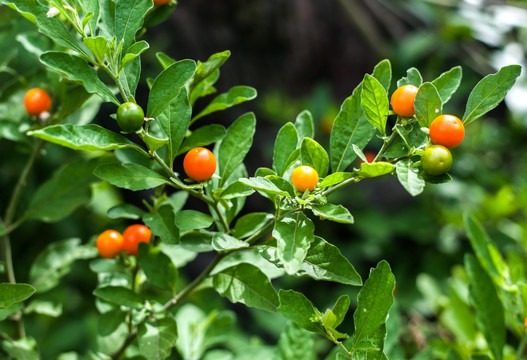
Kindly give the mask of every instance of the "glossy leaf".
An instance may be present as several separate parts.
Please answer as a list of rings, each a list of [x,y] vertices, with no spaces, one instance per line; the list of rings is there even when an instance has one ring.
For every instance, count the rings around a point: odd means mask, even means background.
[[[311,208],[314,214],[322,218],[340,223],[353,224],[353,217],[347,209],[341,205],[336,205],[329,203],[321,205],[312,205]]]
[[[287,318],[293,321],[301,327],[309,331],[317,333],[323,336],[327,336],[325,330],[321,324],[317,321],[312,321],[311,319],[316,317],[321,314],[313,305],[310,300],[301,293],[291,290],[284,290],[280,289],[279,296],[280,305],[278,308],[278,312]]]
[[[226,200],[238,198],[245,197],[249,196],[254,193],[253,189],[247,187],[246,185],[239,181],[238,181],[231,183],[225,190],[221,192],[220,198]]]
[[[156,172],[140,165],[129,163],[127,164],[113,163],[111,164],[105,164],[100,166],[95,169],[94,174],[101,179],[106,181],[115,186],[135,191],[140,190],[144,190],[154,188],[161,185],[169,183],[168,179]]]
[[[164,70],[157,76],[152,85],[148,101],[147,112],[146,116],[149,117],[155,118],[161,114],[176,99],[182,88],[194,74],[196,67],[195,62],[187,59],[176,62]]]
[[[384,59],[376,65],[374,69],[372,74],[381,84],[387,93],[389,91],[392,77],[392,70],[390,61],[388,59]]]
[[[84,87],[88,93],[95,94],[101,97],[104,101],[111,102],[117,105],[120,104],[118,100],[104,83],[99,78],[94,68],[93,68],[83,59],[79,56],[56,51],[50,51],[41,55],[40,59],[44,64],[75,82],[80,82]]]
[[[285,216],[276,221],[274,228],[272,232],[273,236],[277,241],[277,256],[287,273],[291,275],[295,274],[300,268],[307,255],[310,246],[314,239],[314,226],[311,220],[304,215],[301,211],[297,213]]]
[[[164,254],[161,250],[147,243],[140,243],[138,250],[138,262],[141,269],[144,273],[150,283],[162,289],[170,290],[173,292],[175,291],[178,274],[177,268],[173,264],[168,256]]]
[[[432,83],[436,88],[441,98],[443,104],[447,102],[459,87],[462,77],[462,68],[459,66],[457,66],[441,74],[439,77],[432,81]]]
[[[178,327],[175,319],[169,316],[167,316],[161,319],[152,319],[139,325],[137,335],[140,354],[144,356],[147,359],[165,359],[169,357],[177,339]]]
[[[101,299],[115,304],[124,306],[130,308],[140,309],[144,307],[144,302],[141,296],[130,289],[120,286],[106,286],[104,287],[99,287],[93,291],[93,295],[94,295]]]
[[[414,105],[415,112],[415,116],[421,127],[429,127],[433,120],[438,116],[442,114],[442,100],[437,90],[433,84],[428,82],[424,82],[419,89],[416,95]]]
[[[363,81],[361,97],[361,105],[367,120],[378,129],[383,136],[386,136],[386,126],[389,109],[389,101],[385,90],[379,81],[371,75],[366,74]]]
[[[414,167],[410,160],[403,161],[402,160],[397,162],[396,167],[396,173],[399,181],[411,196],[416,196],[423,192],[425,186],[425,182],[422,177],[418,172],[418,169]]]
[[[401,86],[409,84],[413,85],[417,87],[420,87],[423,81],[422,77],[419,71],[414,67],[411,68],[407,70],[407,75],[399,80],[398,79],[397,86],[397,87],[401,87]]]
[[[191,103],[195,103],[193,102],[204,93],[207,93],[208,86],[203,86],[206,81],[206,79],[210,78],[213,74],[218,72],[218,70],[227,60],[231,55],[230,51],[227,50],[222,52],[216,53],[212,55],[204,62],[198,62],[197,68],[195,73],[190,84],[190,98],[192,99]],[[201,84],[202,86],[198,86]]]
[[[224,138],[227,132],[224,126],[216,124],[211,124],[199,128],[193,131],[189,136],[185,138],[178,151],[177,155],[183,154],[196,147],[203,147],[214,143]]]
[[[287,169],[286,167],[288,164],[288,160],[292,153],[296,150],[298,141],[298,132],[296,128],[292,123],[288,122],[283,126],[280,129],[278,133],[274,144],[273,161],[273,170],[276,170],[277,175],[282,176]]]
[[[132,142],[123,136],[106,129],[98,125],[93,124],[89,125],[76,125],[67,124],[63,125],[53,125],[41,129],[28,132],[28,135],[40,138],[47,141],[76,150],[95,151],[108,151],[128,148],[142,151],[142,149]]]
[[[235,86],[226,93],[219,95],[212,100],[209,105],[194,117],[193,116],[192,123],[202,117],[218,111],[221,111],[250,100],[256,98],[257,94],[256,90],[254,88],[246,86]]]
[[[0,283],[0,309],[3,309],[25,300],[35,293],[36,289],[32,286],[28,284],[19,283],[15,284],[9,283]]]
[[[509,90],[511,89],[521,72],[521,65],[510,65],[502,68],[495,74],[488,75],[478,82],[471,92],[467,101],[466,109],[462,121],[466,125],[476,120],[497,106],[502,101]]]
[[[255,131],[256,119],[253,113],[248,113],[241,116],[228,128],[226,136],[222,140],[218,150],[218,157],[217,157],[219,172],[221,178],[219,187],[223,186],[229,177],[243,161],[250,149]]]
[[[491,279],[482,267],[476,258],[471,254],[465,255],[465,265],[470,280],[469,287],[470,297],[475,308],[476,319],[478,327],[484,335],[490,349],[494,356],[494,359],[499,360],[503,359],[503,351],[505,344],[505,339],[506,333],[504,309],[495,287]]]
[[[145,225],[149,227],[155,235],[160,237],[161,241],[168,244],[177,244],[179,241],[179,229],[176,227],[173,209],[167,205],[163,205],[156,212],[152,213],[148,213],[144,214],[143,219]]]
[[[353,348],[355,348],[363,341],[374,334],[380,326],[385,324],[389,310],[393,303],[393,293],[395,286],[395,279],[387,262],[383,260],[379,262],[376,268],[370,270],[370,274],[359,294],[357,308],[354,314],[355,334],[353,340]]]
[[[83,43],[88,47],[95,57],[100,64],[104,61],[105,55],[108,50],[109,46],[109,42],[106,38],[101,36],[95,37],[87,37],[83,39]]]
[[[261,212],[257,212],[253,213],[249,213],[242,216],[237,220],[233,229],[232,230],[232,234],[237,238],[242,239],[247,237],[253,234],[259,230],[269,222],[273,218],[272,214]]]
[[[29,275],[30,282],[37,290],[40,293],[50,290],[58,284],[61,278],[67,274],[70,270],[72,265],[76,260],[94,258],[97,254],[95,247],[91,246],[82,246],[80,239],[73,238],[65,240],[53,242],[45,248],[45,250],[40,252],[30,268]]]
[[[133,44],[127,49],[126,54],[123,58],[121,62],[121,66],[123,66],[127,64],[131,61],[137,58],[145,51],[149,49],[149,45],[146,41],[142,40]]]
[[[396,167],[392,163],[384,162],[377,162],[371,163],[363,162],[357,174],[358,178],[368,178],[377,177],[392,173]]]
[[[198,211],[192,210],[183,210],[178,212],[175,216],[175,223],[178,228],[182,230],[190,230],[201,229],[209,227],[213,222],[213,218],[209,215]]]
[[[145,15],[152,6],[152,2],[147,0],[120,0],[116,2],[115,13],[115,34],[117,43],[123,42],[123,49],[127,49],[134,41],[135,35],[142,27]]]
[[[248,248],[249,244],[234,237],[223,233],[216,233],[212,240],[212,247],[217,251],[232,250],[237,249]]]
[[[324,148],[314,140],[310,138],[304,138],[301,145],[301,164],[310,166],[316,170],[320,177],[324,177],[327,175],[329,167],[329,160],[328,155]]]
[[[320,182],[318,186],[319,188],[323,188],[331,186],[336,185],[351,178],[355,176],[355,174],[350,172],[336,172],[332,174],[331,174],[326,177]]]
[[[279,304],[277,294],[266,275],[259,270],[256,266],[242,262],[241,264],[225,269],[213,276],[213,285],[216,290],[221,295],[229,298],[233,303],[240,302],[250,307],[254,307],[272,312],[276,310]]]
[[[356,155],[352,147],[353,143],[361,149],[367,145],[375,133],[375,127],[369,123],[365,116],[361,107],[361,102],[362,82],[353,92],[351,96],[344,101],[334,122],[330,137],[331,168],[333,172],[342,172],[355,160]]]
[[[304,110],[297,116],[294,125],[297,131],[298,137],[298,143],[300,144],[305,137],[314,138],[315,133],[314,128],[314,122],[312,114],[308,110]]]

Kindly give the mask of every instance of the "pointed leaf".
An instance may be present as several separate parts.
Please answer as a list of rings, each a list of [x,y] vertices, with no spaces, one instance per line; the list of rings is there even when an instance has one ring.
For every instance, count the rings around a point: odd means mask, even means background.
[[[303,165],[307,165],[312,167],[316,170],[320,177],[324,177],[327,175],[329,167],[329,160],[328,155],[324,148],[314,140],[310,138],[304,138],[301,145],[301,161]]]
[[[207,214],[198,211],[192,210],[183,210],[178,212],[175,216],[175,223],[177,227],[181,230],[190,230],[201,229],[209,227],[213,222],[213,218]]]
[[[383,136],[386,136],[386,124],[389,111],[389,102],[386,91],[378,80],[369,74],[366,74],[363,83],[361,98],[361,106],[368,121],[378,129]]]
[[[32,285],[19,283],[15,284],[9,283],[0,283],[0,309],[3,309],[25,300],[35,293],[36,289],[31,286]]]
[[[95,169],[94,174],[101,179],[106,181],[115,186],[135,191],[140,190],[144,190],[154,188],[164,184],[168,184],[169,180],[155,171],[140,165],[130,163],[126,164],[114,163],[112,164],[105,164],[100,166]]]
[[[132,291],[131,289],[120,286],[106,286],[104,287],[99,287],[93,291],[93,295],[111,303],[131,308],[140,309],[144,307],[144,301],[140,295]]]
[[[462,69],[459,65],[446,72],[442,73],[439,77],[432,81],[432,83],[436,88],[441,98],[443,105],[448,101],[458,88],[460,84],[462,76]]]
[[[173,293],[175,290],[178,273],[177,269],[171,261],[170,258],[159,249],[147,243],[140,243],[138,250],[138,262],[140,267],[143,271],[149,282],[162,289],[171,290]]]
[[[361,101],[362,83],[357,86],[352,95],[345,100],[334,122],[330,137],[331,165],[333,172],[342,172],[355,160],[356,155],[352,147],[353,143],[362,150],[367,145],[375,133],[375,127],[371,124],[367,120],[360,105]]]
[[[230,51],[227,50],[222,52],[211,55],[208,60],[202,63],[198,61],[198,63],[195,75],[194,75],[190,84],[190,92],[191,104],[193,104],[197,98],[206,94],[209,86],[202,86],[207,83],[206,79],[213,77],[215,73],[219,73],[219,69],[226,61],[230,56]]]
[[[147,117],[155,118],[163,112],[176,98],[180,92],[182,87],[188,82],[195,72],[196,66],[195,62],[187,59],[176,62],[161,72],[155,79],[151,89],[148,101],[147,113]]]
[[[481,80],[473,89],[468,98],[465,113],[462,120],[465,125],[467,125],[476,120],[497,106],[502,101],[509,90],[511,89],[521,72],[521,65],[510,65],[502,68],[495,74],[488,75]]]
[[[345,317],[345,316],[349,309],[350,303],[350,298],[346,295],[341,295],[337,300],[332,310],[336,317],[336,321],[335,322],[334,327],[336,327],[341,324]]]
[[[240,249],[249,247],[249,244],[234,237],[223,233],[216,233],[212,240],[212,247],[217,251]]]
[[[125,323],[127,314],[119,309],[114,309],[100,315],[98,319],[99,320],[98,325],[98,331],[100,336],[106,336],[112,334],[121,324]]]
[[[360,178],[369,178],[381,176],[392,173],[396,166],[391,163],[385,162],[376,162],[372,163],[364,162],[361,165],[360,169],[356,175]]]
[[[98,125],[93,124],[89,125],[78,125],[67,124],[63,125],[53,125],[37,130],[28,132],[28,135],[40,138],[50,142],[76,150],[95,151],[107,151],[130,148],[142,152],[143,150],[134,143],[121,135],[108,130]]]
[[[152,6],[152,2],[145,0],[120,0],[116,2],[115,15],[115,31],[116,41],[118,44],[123,40],[123,49],[127,49],[134,41],[135,35],[142,27],[145,15]]]
[[[264,226],[273,218],[272,214],[261,212],[252,213],[246,214],[242,216],[237,220],[235,225],[232,231],[232,235],[240,239],[246,238],[262,228]]]
[[[257,93],[254,88],[246,86],[235,86],[226,93],[219,95],[211,101],[209,105],[191,120],[193,122],[204,116],[211,114],[211,113],[224,110],[244,102],[249,101],[257,97]]]
[[[239,181],[238,181],[231,183],[225,190],[221,192],[220,198],[226,200],[238,198],[245,197],[252,195],[255,191],[252,189],[247,187],[246,185]]]
[[[233,303],[240,302],[248,306],[257,308],[273,312],[276,311],[279,304],[277,294],[270,282],[268,277],[255,266],[247,263],[241,263],[241,264],[225,269],[213,276],[213,286],[220,295],[228,297]]]
[[[127,49],[126,54],[123,58],[121,62],[121,66],[125,65],[132,60],[133,60],[139,57],[142,53],[148,49],[149,49],[149,45],[146,41],[142,40],[133,44]]]
[[[390,61],[388,59],[384,59],[375,66],[374,70],[372,75],[379,81],[387,93],[389,90],[392,77],[392,70]]]
[[[185,138],[178,151],[176,155],[180,155],[196,147],[203,147],[214,143],[224,138],[226,134],[226,129],[221,125],[215,124],[211,124],[199,128],[193,131],[189,136]]]
[[[396,173],[399,181],[408,192],[411,196],[416,196],[423,192],[425,186],[425,182],[421,175],[418,173],[418,169],[414,167],[409,159],[405,161],[403,160],[397,162],[396,167]]]
[[[298,133],[296,128],[293,124],[289,122],[284,125],[279,131],[276,138],[274,145],[273,162],[273,169],[276,171],[277,175],[282,176],[287,169],[285,165],[288,165],[288,160],[291,154],[296,150],[298,142]]]
[[[298,134],[298,143],[300,144],[305,137],[314,138],[314,121],[312,115],[308,110],[303,110],[297,117],[294,124]]]
[[[279,294],[280,305],[278,308],[278,312],[287,318],[293,321],[301,327],[309,331],[317,333],[323,336],[327,336],[325,330],[320,322],[311,320],[320,314],[320,313],[309,300],[309,299],[302,294],[293,290],[284,290],[280,289]]]
[[[319,188],[323,188],[335,185],[347,180],[355,176],[355,174],[350,172],[336,172],[334,173],[329,175],[322,180],[318,186]]]
[[[176,342],[178,331],[177,323],[174,318],[168,316],[161,319],[150,320],[139,325],[137,335],[140,354],[144,356],[147,359],[157,359],[161,360],[169,357]]]
[[[285,216],[276,222],[272,233],[274,238],[277,239],[277,255],[287,273],[291,275],[296,273],[300,268],[308,252],[310,246],[314,239],[314,226],[311,220],[305,216],[301,211],[297,213]]]
[[[341,205],[336,205],[329,203],[321,205],[312,205],[311,208],[314,214],[322,218],[341,223],[352,224],[354,223],[353,217],[347,209]]]
[[[167,205],[163,205],[156,212],[152,213],[148,213],[143,216],[143,220],[146,226],[148,226],[157,237],[158,235],[163,243],[172,244],[177,244],[179,241],[179,230],[176,226],[174,212],[172,207]]]
[[[409,69],[408,68],[406,77],[401,78],[397,83],[397,87],[400,87],[404,85],[409,84],[413,85],[417,87],[420,87],[423,81],[422,77],[420,73],[416,68],[413,67]]]
[[[427,82],[422,84],[417,93],[414,104],[415,111],[415,115],[418,122],[421,127],[429,127],[433,120],[442,113],[442,100],[439,93],[435,87],[432,83]]]
[[[64,75],[70,80],[81,83],[88,93],[95,94],[101,97],[104,101],[111,102],[117,105],[120,104],[118,100],[104,83],[99,78],[94,68],[91,67],[85,60],[78,56],[56,51],[50,51],[41,55],[40,59],[42,63]]]
[[[219,173],[221,178],[219,187],[222,187],[225,183],[230,175],[234,172],[243,161],[251,147],[255,131],[256,119],[253,113],[248,113],[241,116],[228,128],[226,136],[223,139],[219,147],[218,154],[218,163]]]

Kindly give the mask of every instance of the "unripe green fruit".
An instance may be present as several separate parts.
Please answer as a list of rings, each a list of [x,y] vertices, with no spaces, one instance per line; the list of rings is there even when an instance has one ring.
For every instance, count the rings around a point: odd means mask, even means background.
[[[120,105],[117,111],[116,116],[117,123],[124,132],[135,132],[141,128],[144,122],[144,112],[140,106],[132,102],[127,102]]]

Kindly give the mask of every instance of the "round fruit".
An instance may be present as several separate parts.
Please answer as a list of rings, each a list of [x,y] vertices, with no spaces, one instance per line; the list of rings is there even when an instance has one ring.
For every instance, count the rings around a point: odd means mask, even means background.
[[[128,254],[132,255],[136,255],[138,251],[138,247],[140,242],[149,243],[151,236],[151,230],[147,226],[140,224],[135,224],[126,228],[123,234],[123,248]]]
[[[419,89],[416,86],[408,84],[409,85],[404,85],[395,90],[391,98],[391,105],[394,112],[398,115],[404,117],[411,117],[415,115],[414,104],[415,98]]]
[[[127,102],[120,105],[117,111],[116,115],[117,122],[123,131],[128,132],[135,132],[141,128],[144,122],[144,112],[140,106],[132,102]]]
[[[318,183],[319,176],[316,170],[309,166],[303,165],[298,167],[293,171],[291,179],[294,187],[300,192],[304,192],[309,189],[310,191],[314,190]]]
[[[427,174],[437,176],[445,173],[451,168],[452,164],[452,156],[449,150],[445,147],[441,145],[431,145],[425,149],[421,157],[421,165],[423,169]]]
[[[99,253],[101,257],[108,258],[113,258],[121,252],[123,244],[123,236],[118,232],[114,230],[106,230],[99,235],[96,240],[96,246]]]
[[[154,0],[154,5],[158,6],[161,5],[167,4],[171,2],[171,0]]]
[[[52,100],[49,94],[45,90],[38,88],[33,88],[28,91],[25,95],[24,100],[24,105],[26,110],[28,114],[36,116],[42,113],[50,110],[52,105]]]
[[[185,156],[183,163],[184,170],[188,177],[196,181],[203,181],[207,180],[212,177],[216,169],[216,160],[214,154],[209,150],[200,146],[189,151]]]
[[[430,137],[433,143],[438,145],[442,145],[448,148],[453,148],[459,145],[462,141],[464,137],[465,131],[463,123],[460,119],[455,116],[444,114],[446,115],[441,115],[435,118],[431,124],[429,130]]]

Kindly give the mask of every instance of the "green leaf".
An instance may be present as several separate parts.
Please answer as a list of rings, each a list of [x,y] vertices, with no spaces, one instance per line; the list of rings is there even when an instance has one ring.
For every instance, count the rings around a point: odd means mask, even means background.
[[[397,162],[396,167],[396,173],[399,181],[411,196],[416,196],[423,192],[425,186],[425,182],[421,175],[418,173],[418,169],[414,167],[410,159],[406,160],[402,160]]]
[[[386,334],[386,325],[382,324],[362,340],[361,343],[357,344],[352,357],[353,360],[375,359],[384,360],[389,360],[386,356],[383,351]],[[430,359],[432,355],[426,354],[424,359]],[[424,354],[422,351],[420,354]]]
[[[216,124],[211,124],[199,128],[193,131],[189,136],[185,138],[178,151],[177,155],[183,154],[196,147],[203,147],[214,143],[224,138],[226,134],[226,130],[224,126]]]
[[[458,88],[460,84],[462,76],[462,69],[459,65],[446,72],[442,73],[439,77],[432,81],[432,83],[436,88],[441,98],[443,105],[448,101]]]
[[[226,136],[222,140],[218,150],[218,161],[219,173],[221,178],[219,186],[220,188],[224,185],[228,178],[238,167],[242,163],[252,144],[253,138],[255,131],[256,119],[254,113],[248,113],[241,116],[228,128]]]
[[[391,63],[388,59],[384,59],[376,65],[373,71],[373,75],[381,84],[387,93],[389,91],[392,75]]]
[[[119,309],[115,309],[104,313],[99,316],[98,320],[98,332],[100,336],[107,336],[111,334],[116,331],[118,327],[126,322],[126,316],[127,314]]]
[[[213,276],[213,285],[216,290],[221,295],[229,298],[233,303],[240,302],[247,306],[261,309],[273,312],[276,311],[279,304],[277,294],[270,282],[268,277],[255,266],[247,263],[242,263],[223,270]]]
[[[316,170],[320,177],[324,177],[327,175],[329,167],[329,160],[328,155],[324,148],[314,140],[307,137],[303,139],[301,146],[301,160],[302,164],[310,166]]]
[[[288,191],[285,190],[278,187],[277,185],[267,178],[263,177],[254,177],[250,178],[243,178],[238,181],[253,189],[260,192],[281,196],[291,196]]]
[[[342,105],[338,114],[334,122],[330,137],[330,143],[331,165],[333,172],[342,172],[355,160],[356,156],[352,146],[354,144],[362,150],[367,145],[375,133],[375,127],[371,124],[367,120],[360,105],[361,101],[362,82],[355,89],[350,97],[347,98]]]
[[[178,272],[176,268],[168,256],[164,254],[161,250],[147,243],[140,243],[138,250],[138,262],[140,267],[143,271],[149,282],[162,289],[170,290],[173,292],[175,291]]]
[[[314,121],[312,115],[308,110],[304,110],[297,116],[294,125],[297,131],[298,137],[298,144],[300,144],[304,138],[308,137],[310,138],[314,138]]]
[[[387,262],[383,260],[379,262],[376,268],[370,270],[370,274],[359,294],[357,308],[354,314],[355,332],[353,340],[353,348],[355,348],[368,337],[374,334],[380,326],[385,324],[389,310],[393,302],[393,293],[395,286],[395,279]]]
[[[277,256],[287,273],[291,275],[295,274],[300,268],[308,252],[310,246],[314,239],[314,226],[311,220],[304,215],[301,211],[297,213],[285,216],[276,221],[272,234],[277,241]]]
[[[357,173],[358,178],[368,178],[377,177],[392,173],[396,166],[391,163],[385,162],[376,162],[372,163],[364,162],[361,165],[360,169]]]
[[[147,213],[143,216],[143,220],[146,226],[148,226],[157,237],[158,235],[163,243],[172,244],[177,244],[179,241],[179,230],[176,226],[175,221],[174,209],[168,205],[163,205],[156,212],[152,213]]]
[[[168,184],[169,180],[155,171],[140,165],[129,163],[127,164],[113,163],[111,164],[105,164],[100,166],[95,169],[94,174],[101,179],[106,181],[115,186],[135,191],[154,188],[164,184]]]
[[[467,125],[476,120],[497,106],[502,101],[509,90],[511,89],[521,72],[521,65],[510,65],[502,68],[495,74],[485,76],[473,89],[468,98],[465,113],[462,120],[465,125]]]
[[[475,308],[476,319],[478,327],[484,335],[490,349],[496,360],[503,360],[503,349],[505,345],[505,338],[506,334],[504,310],[496,289],[491,279],[484,270],[475,257],[471,254],[466,254],[465,259],[465,266],[470,279],[469,287],[470,297]]]
[[[428,82],[424,82],[419,89],[416,95],[414,105],[416,119],[421,127],[429,127],[433,120],[442,113],[442,100],[437,90],[433,84]]]
[[[168,164],[171,166],[182,142],[185,137],[190,121],[192,109],[189,103],[187,90],[184,87],[166,110],[159,115],[156,120],[164,134],[169,138],[168,147]]]
[[[255,233],[273,219],[273,215],[268,213],[260,212],[256,212],[243,215],[237,220],[235,225],[232,231],[232,235],[237,238],[242,239],[250,236]]]
[[[165,359],[169,357],[177,339],[178,331],[178,327],[174,318],[168,316],[161,319],[151,319],[148,321],[139,325],[137,335],[138,339],[139,351],[146,359]]]
[[[120,0],[116,2],[115,13],[115,35],[117,44],[123,41],[123,49],[127,49],[134,41],[135,35],[142,27],[145,15],[152,6],[152,2],[145,0]]]
[[[94,290],[92,294],[108,302],[123,306],[130,308],[141,309],[144,307],[144,301],[140,295],[132,291],[131,289],[120,286],[107,286],[103,287],[100,287]]]
[[[18,284],[6,283],[0,283],[0,309],[3,309],[25,300],[35,293],[36,289],[32,286],[28,284],[16,283]]]
[[[62,307],[62,303],[53,302],[51,301],[42,300],[34,299],[25,307],[24,311],[27,315],[27,313],[34,313],[48,316],[57,318],[62,315],[63,308]]]
[[[211,113],[224,110],[244,102],[249,101],[257,97],[257,93],[254,88],[246,86],[235,86],[226,93],[219,95],[212,100],[207,107],[194,117],[193,116],[192,122],[193,122],[204,116],[211,114]]]
[[[277,175],[282,176],[287,169],[286,167],[288,164],[288,160],[292,153],[296,150],[298,142],[298,133],[296,127],[292,123],[288,122],[283,126],[280,129],[278,133],[274,144],[273,161],[273,170],[276,170]]]
[[[193,104],[197,98],[208,94],[209,89],[215,81],[208,82],[206,80],[214,77],[214,74],[219,74],[219,69],[226,61],[230,56],[231,52],[227,50],[211,55],[206,62],[198,62],[197,68],[190,84],[190,92],[191,104]]]
[[[332,311],[335,316],[336,317],[335,322],[333,325],[335,328],[342,323],[345,317],[345,316],[349,309],[350,303],[350,298],[346,295],[341,295],[337,300],[334,306],[333,307]]]
[[[311,208],[314,214],[322,218],[340,223],[353,224],[354,221],[352,216],[346,208],[341,205],[336,205],[329,203],[325,204],[319,205],[312,205]]]
[[[106,38],[101,36],[95,37],[87,37],[83,39],[83,43],[88,47],[95,57],[99,63],[103,63],[105,55],[109,48],[109,43]]]
[[[417,87],[420,87],[423,81],[422,77],[420,73],[416,68],[412,67],[407,70],[407,73],[406,77],[401,78],[397,83],[397,87],[401,87],[401,86],[409,84],[413,85]]]
[[[252,189],[247,187],[246,185],[239,181],[234,181],[236,182],[231,183],[226,189],[221,192],[220,198],[226,200],[238,198],[245,197],[252,195],[255,191]]]
[[[355,174],[350,172],[336,172],[334,173],[329,175],[322,180],[318,186],[319,188],[323,188],[331,186],[336,185],[355,176]]]
[[[143,210],[131,204],[124,203],[126,204],[120,204],[112,207],[107,211],[106,216],[111,219],[117,219],[121,218],[134,220],[139,219],[143,216],[144,212]]]
[[[88,93],[95,94],[99,96],[105,101],[119,105],[120,103],[110,90],[99,78],[96,71],[82,58],[76,55],[68,54],[56,51],[50,51],[41,55],[40,59],[42,63],[64,75],[70,80],[81,83]]]
[[[28,218],[35,219],[46,222],[56,222],[66,217],[79,207],[89,202],[92,197],[91,184],[95,182],[96,178],[92,174],[94,169],[99,162],[95,160],[89,161],[81,161],[68,163],[53,174],[52,178],[43,183],[34,194],[28,208],[27,213]]]
[[[310,320],[320,315],[320,313],[309,300],[309,299],[302,294],[293,290],[284,290],[280,289],[278,294],[279,296],[280,305],[278,308],[278,312],[287,318],[293,321],[301,327],[309,331],[317,333],[323,336],[327,336],[325,330],[320,322]]]
[[[207,228],[213,223],[213,218],[209,215],[198,211],[192,210],[183,210],[178,212],[175,216],[175,223],[177,227],[181,230],[191,230]]]
[[[15,0],[17,1],[2,0],[3,3],[17,10],[22,15],[36,24],[40,33],[50,38],[58,45],[74,51],[81,54],[88,56],[85,46],[69,31],[65,27],[58,17],[48,17],[47,12],[50,6],[46,6],[39,2],[32,0]]]
[[[95,247],[91,246],[82,246],[79,238],[70,239],[54,242],[47,246],[44,251],[41,251],[31,266],[29,273],[30,282],[37,290],[40,293],[50,290],[56,286],[61,278],[69,273],[72,265],[76,260],[94,258],[97,254]]]
[[[362,285],[362,279],[348,259],[342,255],[339,249],[316,235],[313,242],[308,250],[307,254],[296,275],[306,275],[316,280],[320,280],[337,282],[348,285],[357,286]]]
[[[41,129],[28,132],[28,135],[40,138],[47,141],[76,150],[95,151],[107,151],[130,148],[141,152],[145,152],[134,143],[123,136],[106,129],[98,125],[93,124],[89,125],[78,125],[67,124],[63,125],[53,125]]]
[[[212,246],[214,250],[219,251],[239,249],[245,248],[249,247],[249,244],[234,237],[223,233],[216,233],[212,240]]]
[[[121,62],[121,66],[125,65],[132,60],[133,60],[139,57],[142,53],[148,49],[149,49],[149,45],[146,41],[142,40],[133,44],[127,49],[126,54],[123,58]]]
[[[313,333],[309,332],[292,322],[289,322],[281,334],[277,345],[278,357],[279,360],[296,360],[300,359],[305,360],[315,360],[315,345]]]
[[[363,81],[361,96],[361,105],[367,120],[379,130],[382,136],[386,136],[386,126],[389,109],[389,102],[386,91],[378,80],[374,77],[368,74],[366,74]]]
[[[147,109],[147,117],[155,118],[163,112],[176,99],[182,88],[189,80],[193,75],[197,66],[194,61],[186,59],[176,62],[161,72],[155,79],[150,92]]]

